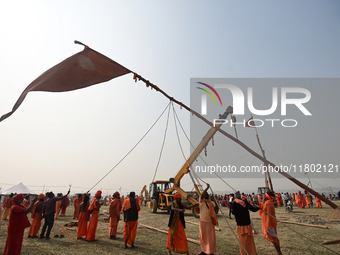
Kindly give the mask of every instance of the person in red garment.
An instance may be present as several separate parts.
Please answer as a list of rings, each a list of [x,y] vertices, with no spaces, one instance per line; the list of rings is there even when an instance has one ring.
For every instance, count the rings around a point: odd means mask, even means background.
[[[88,209],[91,213],[92,214],[89,225],[88,226],[87,234],[85,240],[90,242],[95,241],[96,241],[95,236],[97,228],[98,222],[100,206],[101,208],[102,204],[100,202],[102,191],[98,190],[95,195]]]
[[[320,199],[317,197],[315,197],[316,201],[316,207],[318,208],[322,208],[322,204]]]
[[[67,197],[61,201],[61,211],[60,216],[65,216],[67,207],[69,206],[70,202],[69,198]]]
[[[30,223],[26,214],[29,213],[33,207],[37,199],[33,200],[30,206],[26,208],[20,204],[24,201],[24,196],[20,193],[13,198],[13,205],[10,211],[10,215],[9,219],[8,230],[7,238],[4,253],[4,255],[20,255],[21,253],[23,239],[24,233],[25,228],[29,227]]]

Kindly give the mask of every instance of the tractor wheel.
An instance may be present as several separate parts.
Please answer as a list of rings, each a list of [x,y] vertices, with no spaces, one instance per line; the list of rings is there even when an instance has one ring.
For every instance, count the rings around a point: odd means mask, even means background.
[[[192,212],[195,217],[198,218],[200,217],[200,209],[198,205],[196,205],[192,208]]]
[[[157,211],[157,206],[158,204],[156,199],[154,199],[152,201],[151,200],[150,209],[152,213],[156,213]]]

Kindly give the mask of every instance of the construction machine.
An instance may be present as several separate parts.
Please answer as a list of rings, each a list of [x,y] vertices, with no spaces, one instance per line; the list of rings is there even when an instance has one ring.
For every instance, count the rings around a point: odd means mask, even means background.
[[[200,214],[197,198],[199,197],[201,196],[202,188],[197,184],[193,175],[190,171],[190,168],[192,164],[206,147],[211,139],[212,139],[217,130],[223,123],[222,121],[221,122],[210,128],[200,143],[193,152],[174,178],[170,178],[169,181],[155,181],[150,184],[149,191],[150,198],[149,207],[152,213],[156,213],[157,209],[162,210],[170,210],[170,206],[173,200],[173,192],[176,191],[190,203],[195,206],[192,209],[193,215],[198,218]],[[189,174],[194,186],[197,195],[196,199],[195,196],[183,190],[180,186],[180,182],[185,174]],[[233,113],[233,109],[230,105],[223,114],[219,115],[219,119],[226,120],[228,115]]]

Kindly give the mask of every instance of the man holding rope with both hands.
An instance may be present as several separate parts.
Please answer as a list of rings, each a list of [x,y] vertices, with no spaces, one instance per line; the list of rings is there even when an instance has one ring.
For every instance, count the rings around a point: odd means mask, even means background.
[[[277,222],[273,200],[275,196],[273,192],[269,191],[265,193],[264,203],[260,205],[261,209],[259,212],[260,217],[261,215],[262,229],[262,233],[264,238],[273,243],[274,246],[278,255],[282,255],[282,253],[280,247],[280,243],[277,234]]]

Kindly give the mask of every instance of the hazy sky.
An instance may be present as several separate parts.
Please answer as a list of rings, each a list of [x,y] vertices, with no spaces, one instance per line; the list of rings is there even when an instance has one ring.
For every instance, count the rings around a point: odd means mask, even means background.
[[[217,78],[240,77],[339,77],[340,71],[340,3],[336,1],[210,1],[102,1],[98,4],[91,1],[0,1],[1,46],[0,51],[0,115],[9,112],[19,96],[28,84],[49,68],[84,48],[72,42],[78,40],[147,78],[172,96],[188,105],[190,101],[190,78],[207,77]],[[1,186],[3,190],[20,181],[39,193],[43,188],[63,193],[71,183],[73,192],[86,191],[117,164],[147,131],[168,104],[168,100],[140,83],[133,83],[132,74],[81,90],[61,93],[30,92],[21,106],[11,117],[0,123],[0,152]],[[166,113],[155,127],[133,152],[104,180],[95,189],[104,188],[104,194],[120,189],[124,193],[133,190],[140,192],[144,184],[149,184],[154,175],[162,143],[166,122]],[[169,128],[156,179],[167,179],[174,176],[183,164],[184,160],[178,144],[172,115],[170,115]],[[225,179],[236,189],[251,189],[263,184],[263,180]],[[317,179],[314,185],[316,189],[340,186],[339,178],[325,180]],[[185,129],[189,133],[190,114],[176,106],[176,111]],[[285,180],[281,179],[273,185],[279,189],[299,188]],[[209,180],[216,190],[231,190],[218,180]],[[181,141],[188,157],[190,146],[181,133]],[[279,158],[283,150],[274,147],[267,149]],[[326,133],[327,139],[339,140],[339,133]],[[186,177],[182,182],[185,189],[191,190],[190,180]],[[274,134],[262,134],[264,141],[270,140]],[[307,133],[312,140],[314,133]],[[339,146],[334,151],[339,155]],[[305,177],[301,181],[308,182]]]

